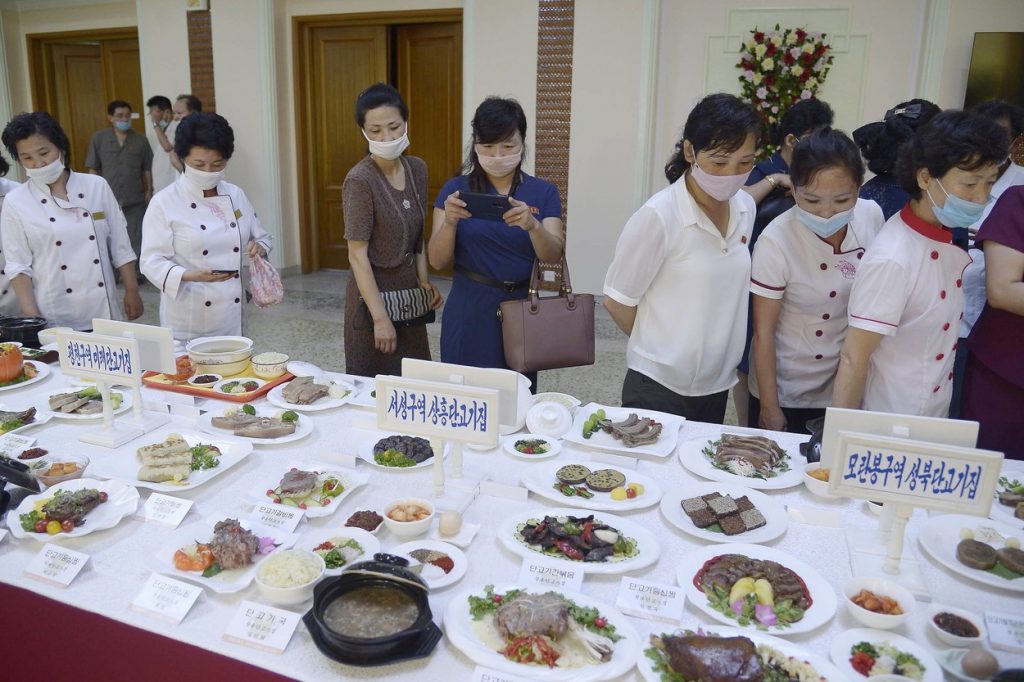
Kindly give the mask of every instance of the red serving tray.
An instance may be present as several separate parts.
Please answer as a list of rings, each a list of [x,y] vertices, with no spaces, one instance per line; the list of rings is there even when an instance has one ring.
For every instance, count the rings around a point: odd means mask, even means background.
[[[210,398],[238,403],[247,403],[264,396],[275,387],[294,378],[291,373],[286,372],[281,376],[267,382],[255,391],[237,394],[229,394],[216,391],[211,387],[207,388],[185,383],[168,383],[163,373],[152,371],[146,371],[143,375],[142,381],[146,386],[157,389],[205,398]],[[246,370],[235,375],[226,376],[222,378],[237,380],[251,378],[258,378],[252,371],[251,361]]]

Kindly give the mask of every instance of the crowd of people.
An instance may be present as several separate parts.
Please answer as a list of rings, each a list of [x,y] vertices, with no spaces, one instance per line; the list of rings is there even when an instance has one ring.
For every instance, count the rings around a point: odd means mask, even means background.
[[[690,113],[664,171],[669,184],[638,209],[623,227],[604,282],[604,307],[628,339],[622,405],[677,414],[699,421],[723,423],[731,389],[741,425],[802,432],[831,405],[931,417],[961,416],[981,422],[978,445],[1024,459],[1024,363],[1014,346],[1024,329],[1024,168],[1017,164],[1024,144],[1024,111],[1008,102],[989,101],[965,111],[946,110],[920,98],[902,103],[849,135],[833,128],[833,110],[814,97],[794,103],[771,134],[777,153],[758,163],[762,121],[751,105],[727,93],[701,99]],[[161,95],[148,100],[156,147],[131,130],[131,104],[117,99],[108,108],[110,125],[90,142],[86,175],[70,171],[68,138],[57,121],[43,111],[18,115],[3,129],[3,145],[29,176],[23,185],[0,178],[2,254],[0,314],[41,316],[55,324],[86,330],[97,316],[134,318],[143,313],[137,285],[146,278],[160,290],[160,319],[180,342],[207,335],[241,334],[245,297],[239,276],[247,258],[265,257],[274,244],[242,189],[222,179],[235,147],[228,121],[203,109],[196,97],[182,94],[174,103]],[[565,243],[560,194],[550,182],[524,173],[528,119],[514,99],[489,97],[477,107],[464,166],[434,197],[427,196],[427,164],[409,153],[408,107],[396,88],[380,82],[359,93],[354,117],[368,151],[346,176],[341,197],[352,272],[345,292],[344,347],[349,374],[398,374],[402,357],[431,359],[424,318],[396,317],[387,300],[420,301],[428,309],[442,309],[441,361],[484,367],[506,367],[497,308],[502,301],[525,298],[534,260],[558,261]],[[506,207],[500,218],[473,214],[465,198],[498,194]],[[447,303],[429,278],[429,267],[454,271]],[[433,205],[429,241],[423,230]]]

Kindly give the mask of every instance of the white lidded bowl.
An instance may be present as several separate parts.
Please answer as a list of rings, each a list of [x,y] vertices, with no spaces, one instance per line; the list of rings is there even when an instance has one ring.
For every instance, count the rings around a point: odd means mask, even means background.
[[[573,419],[570,410],[563,403],[552,401],[544,401],[535,404],[530,408],[526,418],[527,429],[531,433],[557,439],[563,437],[572,429]]]
[[[892,581],[878,577],[860,577],[854,576],[844,585],[843,592],[848,609],[853,617],[866,627],[881,629],[892,629],[905,623],[916,606],[916,602],[912,593],[904,587]],[[851,599],[862,590],[867,590],[878,596],[888,597],[896,601],[903,613],[898,615],[890,615],[874,612],[858,606]]]
[[[256,574],[256,582],[260,591],[267,600],[280,605],[296,605],[312,599],[315,586],[324,575],[326,568],[324,561],[319,555],[304,549],[287,549],[277,551],[261,562]],[[270,584],[270,573],[277,564],[288,560],[292,557],[296,557],[318,567],[315,577],[297,584],[285,586],[278,586]]]
[[[216,373],[225,376],[232,376],[245,370],[252,355],[253,341],[249,338],[238,336],[215,336],[195,338],[186,345],[186,351],[195,368],[196,373]]]
[[[809,492],[818,497],[825,499],[837,499],[837,496],[832,493],[830,489],[830,483],[827,481],[822,481],[811,476],[809,472],[823,467],[819,462],[807,464],[804,468],[803,473],[803,481],[805,486]]]
[[[58,339],[57,336],[59,332],[70,332],[75,331],[69,327],[51,327],[39,331],[38,334],[39,342],[41,346],[53,344],[56,344]]]
[[[979,645],[983,645],[987,637],[987,632],[984,625],[984,620],[972,612],[939,604],[934,604],[929,611],[928,618],[929,627],[941,641],[951,646],[961,648],[971,648]],[[978,637],[964,637],[955,635],[944,630],[935,623],[935,617],[941,613],[949,613],[969,621],[979,632]]]
[[[411,538],[421,535],[429,529],[435,513],[435,508],[432,502],[424,498],[412,497],[407,497],[392,501],[385,507],[383,515],[385,526],[398,537]],[[397,521],[391,518],[389,514],[396,508],[404,505],[417,505],[429,511],[428,515],[422,519],[414,521]]]

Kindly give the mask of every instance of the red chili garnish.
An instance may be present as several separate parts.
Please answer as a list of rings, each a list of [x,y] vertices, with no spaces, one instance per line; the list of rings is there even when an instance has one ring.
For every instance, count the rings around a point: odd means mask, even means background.
[[[431,564],[443,570],[445,574],[447,574],[454,569],[454,561],[448,555],[429,562]]]
[[[568,542],[563,540],[559,540],[555,542],[556,547],[568,558],[572,560],[582,561],[584,557],[582,552]]]
[[[867,677],[875,662],[875,658],[864,652],[858,652],[850,658],[850,664],[857,672],[866,677]]]
[[[331,541],[326,541],[315,547],[313,551],[324,550],[328,551],[334,549],[334,545]]]

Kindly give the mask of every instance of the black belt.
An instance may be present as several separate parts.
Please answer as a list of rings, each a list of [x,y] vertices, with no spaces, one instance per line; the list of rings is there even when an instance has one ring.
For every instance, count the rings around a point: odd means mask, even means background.
[[[467,278],[478,283],[495,288],[501,289],[508,293],[528,287],[530,283],[529,279],[517,281],[506,281],[500,280],[483,275],[458,265],[454,265],[453,270],[461,274]]]

